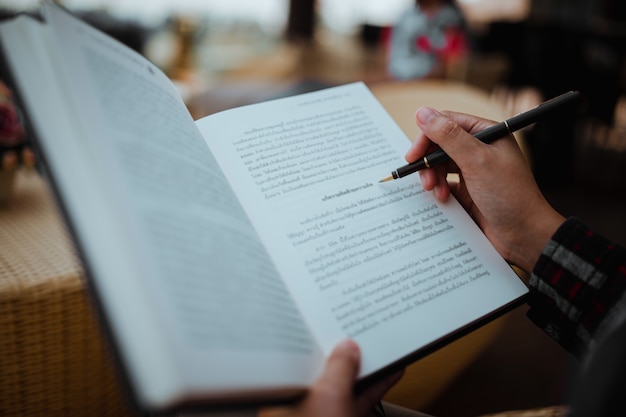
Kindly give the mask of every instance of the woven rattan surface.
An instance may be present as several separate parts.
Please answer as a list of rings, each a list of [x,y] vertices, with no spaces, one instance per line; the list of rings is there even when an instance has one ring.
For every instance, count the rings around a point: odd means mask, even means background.
[[[12,197],[7,206],[0,208],[0,416],[124,416],[130,414],[115,374],[113,364],[106,352],[99,329],[86,296],[81,267],[45,182],[33,172],[18,173]]]
[[[482,416],[483,417],[567,417],[568,408],[565,406],[551,406],[553,407],[538,408],[526,410],[504,412],[495,414],[491,414]]]

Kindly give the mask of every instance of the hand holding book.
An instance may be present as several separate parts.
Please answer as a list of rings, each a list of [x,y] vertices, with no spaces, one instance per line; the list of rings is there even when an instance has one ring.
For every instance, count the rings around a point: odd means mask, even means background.
[[[335,417],[343,417],[347,416],[364,417],[372,414],[372,409],[379,404],[384,395],[403,375],[402,371],[393,374],[381,380],[364,390],[355,391],[355,386],[361,359],[360,349],[352,340],[346,339],[338,344],[333,350],[327,361],[322,375],[307,393],[303,399],[293,406],[277,408],[269,408],[260,410],[259,417],[312,417],[316,416]]]

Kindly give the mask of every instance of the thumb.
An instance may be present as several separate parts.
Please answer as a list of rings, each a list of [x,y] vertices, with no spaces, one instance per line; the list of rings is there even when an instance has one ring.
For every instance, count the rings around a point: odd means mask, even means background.
[[[360,350],[357,344],[350,339],[346,339],[338,344],[332,352],[327,362],[326,368],[316,385],[347,396],[352,395],[353,385],[359,370],[360,364]]]
[[[294,415],[307,416],[352,416],[356,414],[354,392],[354,384],[360,364],[360,350],[356,343],[348,339],[338,344],[331,353],[321,376],[311,389],[304,402],[300,404],[299,412]]]

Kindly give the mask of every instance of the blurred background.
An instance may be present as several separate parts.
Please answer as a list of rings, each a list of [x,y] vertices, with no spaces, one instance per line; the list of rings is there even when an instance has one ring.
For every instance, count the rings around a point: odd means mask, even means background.
[[[531,134],[527,139],[538,180],[547,187],[568,185],[576,176],[577,149],[581,148],[584,157],[582,177],[588,181],[597,179],[601,185],[621,186],[618,173],[621,160],[613,161],[604,151],[623,151],[620,141],[625,123],[623,94],[625,87],[624,55],[626,32],[626,4],[617,0],[388,0],[384,1],[366,0],[133,0],[60,0],[61,4],[146,56],[161,67],[177,84],[196,117],[236,105],[279,94],[282,89],[304,90],[358,80],[370,83],[386,80],[438,78],[458,80],[485,90],[513,113],[571,89],[581,90],[587,100],[584,116],[584,128],[575,132],[571,118],[554,122]],[[37,0],[0,0],[0,9],[5,17],[17,11],[37,9]],[[605,158],[602,172],[591,175],[586,168],[591,158]]]
[[[155,62],[175,82],[195,118],[231,107],[354,81],[363,81],[371,85],[406,80],[449,80],[475,87],[512,115],[568,90],[581,90],[586,104],[575,114],[547,122],[523,132],[535,176],[550,201],[564,214],[578,216],[613,240],[626,245],[626,67],[624,57],[626,46],[626,2],[619,0],[270,0],[64,0],[59,3]],[[471,416],[498,411],[560,404],[567,390],[566,378],[576,366],[563,351],[525,319],[523,307],[512,312],[505,331],[436,399],[429,403],[424,411],[441,416]],[[0,0],[0,14],[3,19],[22,11],[36,11],[38,0]]]
[[[483,89],[513,113],[571,89],[581,90],[588,102],[583,115],[585,128],[575,131],[571,118],[554,122],[531,134],[527,139],[538,180],[547,187],[562,187],[570,184],[577,174],[586,181],[612,187],[622,185],[618,174],[621,162],[610,151],[623,151],[622,137],[625,123],[623,94],[625,87],[624,55],[626,32],[626,4],[617,0],[401,0],[150,0],[59,0],[63,5],[146,56],[161,67],[179,86],[195,117],[240,104],[276,95],[293,87],[293,92],[359,80],[369,83],[392,79],[440,78],[457,80]],[[37,0],[0,0],[0,9],[5,17],[17,11],[37,9]],[[588,173],[587,167],[594,157],[602,160],[603,172]],[[584,173],[577,172],[577,159],[582,153]]]

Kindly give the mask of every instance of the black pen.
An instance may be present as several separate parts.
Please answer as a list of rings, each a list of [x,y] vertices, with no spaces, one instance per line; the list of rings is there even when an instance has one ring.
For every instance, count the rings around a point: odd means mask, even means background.
[[[490,143],[498,139],[509,135],[544,118],[555,111],[560,110],[569,105],[577,101],[580,97],[580,93],[576,91],[570,91],[547,101],[530,110],[523,112],[504,121],[494,125],[474,134],[474,137],[485,143]],[[384,178],[379,182],[384,182],[400,178],[421,170],[432,167],[450,159],[449,157],[443,150],[439,149],[425,156],[419,160],[401,167],[392,172],[390,176]]]

